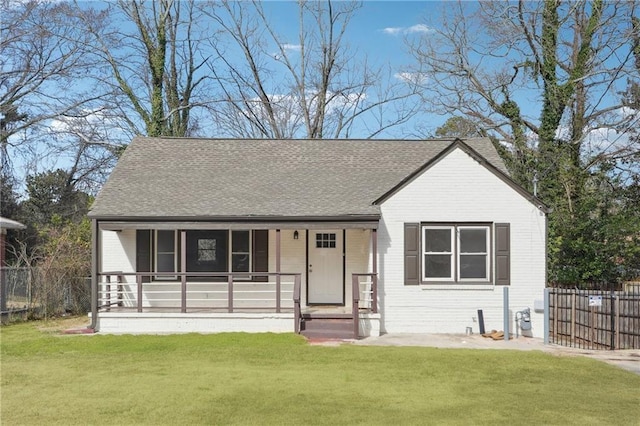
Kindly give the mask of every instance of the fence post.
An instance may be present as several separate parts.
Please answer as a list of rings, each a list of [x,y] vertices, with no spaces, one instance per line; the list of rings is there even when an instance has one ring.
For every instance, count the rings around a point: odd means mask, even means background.
[[[610,316],[611,331],[610,346],[611,351],[616,349],[615,340],[616,329],[615,318],[615,297],[613,280],[610,285],[610,305],[611,309]]]
[[[571,320],[570,327],[571,331],[570,333],[571,343],[573,344],[575,341],[575,336],[576,314],[576,294],[572,292],[571,297]]]
[[[6,278],[6,268],[0,264],[0,310],[4,312],[7,310],[7,299],[8,293],[7,288],[8,286]]]
[[[561,296],[560,289],[556,289],[554,293],[554,305],[553,326],[554,340],[557,342],[559,334],[558,331],[558,308],[560,297]]]
[[[544,292],[544,344],[547,345],[549,344],[550,332],[550,289],[545,287]]]
[[[616,314],[615,317],[616,327],[615,325],[616,331],[616,347],[620,349],[620,331],[619,333],[620,327],[620,298],[616,296],[615,305],[615,310]]]
[[[589,317],[590,329],[590,342],[589,349],[593,349],[597,341],[596,338],[596,329],[595,325],[596,319],[596,310],[595,306],[591,306],[590,309]]]

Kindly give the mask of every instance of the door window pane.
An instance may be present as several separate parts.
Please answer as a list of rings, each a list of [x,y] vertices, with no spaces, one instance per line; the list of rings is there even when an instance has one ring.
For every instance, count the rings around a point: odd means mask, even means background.
[[[336,248],[336,233],[316,233],[316,248]]]
[[[197,239],[197,262],[216,262],[216,250],[217,240],[213,239]]]

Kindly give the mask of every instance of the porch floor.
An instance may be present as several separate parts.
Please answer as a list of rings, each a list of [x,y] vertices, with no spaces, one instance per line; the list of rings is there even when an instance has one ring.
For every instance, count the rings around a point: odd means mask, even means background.
[[[278,314],[274,310],[254,309],[235,309],[231,313],[226,309],[192,308],[183,314],[179,308],[146,308],[139,312],[135,309],[114,306],[109,310],[104,309],[98,312],[97,327],[98,332],[110,334],[180,333],[255,332],[292,332],[294,327],[294,310],[284,309]],[[352,330],[352,313],[350,307],[338,306],[309,306],[301,308],[301,313],[307,326],[314,320],[316,326],[326,320],[333,320],[331,322],[346,321],[345,329]],[[376,314],[361,312],[360,323],[360,336],[377,336],[380,332],[380,314]]]

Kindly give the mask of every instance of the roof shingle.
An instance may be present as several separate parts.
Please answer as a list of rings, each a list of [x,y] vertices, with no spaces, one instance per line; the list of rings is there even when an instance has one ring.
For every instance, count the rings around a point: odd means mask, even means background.
[[[379,208],[373,202],[453,143],[452,139],[411,141],[397,140],[259,140],[168,138],[146,138],[138,137],[130,144],[97,197],[89,215],[93,218],[204,218],[227,217],[335,217],[379,214]],[[508,173],[489,139],[478,138],[463,141],[504,173]]]

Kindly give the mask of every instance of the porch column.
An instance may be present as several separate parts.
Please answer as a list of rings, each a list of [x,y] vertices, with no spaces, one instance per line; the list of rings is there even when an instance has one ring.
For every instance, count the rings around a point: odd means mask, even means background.
[[[372,281],[373,285],[372,298],[372,304],[373,312],[376,313],[378,312],[378,281],[377,272],[378,274],[377,259],[378,254],[377,245],[377,229],[371,229],[372,249],[372,274],[373,272]]]
[[[276,312],[280,314],[281,308],[281,275],[280,277],[281,269],[281,230],[276,228],[276,274],[277,272],[276,279]]]
[[[91,315],[92,313],[90,328],[95,330],[98,325],[98,283],[98,273],[100,268],[99,263],[99,234],[98,223],[96,219],[92,219],[91,223],[92,243],[91,266]]]
[[[186,231],[182,230],[180,233],[180,245],[181,249],[180,258],[180,272],[182,273],[181,278],[181,312],[186,314],[187,306],[186,300],[187,292],[186,275],[183,274],[186,272]]]

